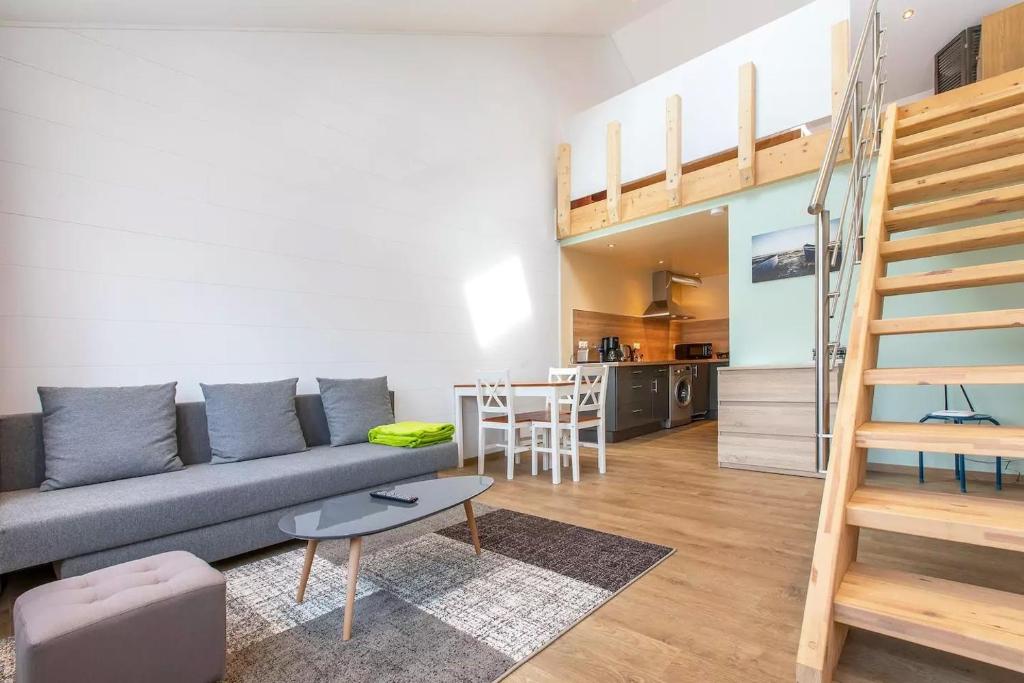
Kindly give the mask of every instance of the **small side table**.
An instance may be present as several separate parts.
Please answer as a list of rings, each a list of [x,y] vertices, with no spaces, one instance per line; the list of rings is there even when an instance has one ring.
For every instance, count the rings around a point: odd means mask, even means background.
[[[940,420],[957,424],[964,424],[968,422],[986,422],[999,426],[999,422],[991,416],[971,411],[957,410],[940,410],[929,413],[918,422],[922,423],[932,420]],[[954,454],[954,466],[956,478],[960,483],[960,491],[966,494],[966,471],[964,454]],[[1002,473],[1001,456],[995,456],[995,490],[1002,490]],[[919,482],[925,482],[923,451],[919,451]]]

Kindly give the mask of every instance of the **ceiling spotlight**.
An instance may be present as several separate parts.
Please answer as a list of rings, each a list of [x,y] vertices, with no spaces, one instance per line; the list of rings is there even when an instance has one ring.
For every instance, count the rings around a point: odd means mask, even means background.
[[[610,248],[614,248],[615,246],[615,244],[613,243],[609,243],[608,246]]]
[[[915,16],[915,11],[912,7],[907,9],[902,12],[902,20],[908,20]]]
[[[662,259],[658,261],[659,266],[660,265],[662,265],[666,262]]]

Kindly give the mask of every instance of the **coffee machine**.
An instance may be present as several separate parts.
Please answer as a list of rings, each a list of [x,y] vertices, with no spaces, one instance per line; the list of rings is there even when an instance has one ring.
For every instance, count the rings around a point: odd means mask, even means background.
[[[599,349],[600,362],[618,362],[622,360],[624,356],[622,349],[620,345],[619,337],[615,336],[611,337],[603,337]]]

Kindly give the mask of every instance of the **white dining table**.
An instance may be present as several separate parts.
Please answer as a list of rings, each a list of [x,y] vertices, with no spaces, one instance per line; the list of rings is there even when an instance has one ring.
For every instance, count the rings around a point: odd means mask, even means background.
[[[515,397],[541,397],[547,399],[550,415],[550,421],[553,426],[551,443],[558,444],[558,425],[560,409],[559,399],[572,396],[575,383],[564,381],[540,381],[538,382],[511,382],[511,389]],[[477,398],[477,388],[475,384],[454,384],[455,439],[458,449],[458,462],[460,470],[464,465],[464,436],[462,406],[462,399],[468,397]],[[561,480],[561,463],[558,455],[552,455],[552,482],[558,484]],[[505,395],[507,391],[500,394]]]

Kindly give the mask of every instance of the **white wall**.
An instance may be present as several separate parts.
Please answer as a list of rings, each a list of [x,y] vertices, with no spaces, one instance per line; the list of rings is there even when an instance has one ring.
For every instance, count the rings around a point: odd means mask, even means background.
[[[645,81],[738,37],[807,4],[810,0],[670,0],[611,34],[633,78],[638,82]]]
[[[756,64],[756,136],[764,136],[787,130],[831,115],[831,27],[849,16],[848,0],[818,0],[574,116],[570,121],[567,141],[572,145],[572,196],[578,197],[606,189],[606,125],[615,119],[622,123],[622,175],[624,182],[665,170],[665,98],[678,93],[682,99],[682,144],[684,161],[690,161],[737,146],[738,96],[738,68],[747,61]]]
[[[37,410],[36,385],[122,385],[179,380],[179,401],[200,398],[198,382],[250,381],[300,376],[300,391],[315,391],[315,376],[390,376],[401,418],[451,419],[450,384],[471,379],[479,367],[510,367],[516,377],[539,376],[557,356],[558,312],[557,246],[553,239],[553,156],[564,116],[628,86],[628,76],[608,38],[494,38],[230,32],[0,28],[0,413]],[[498,267],[502,279],[476,281]],[[475,294],[488,287],[485,305]]]

